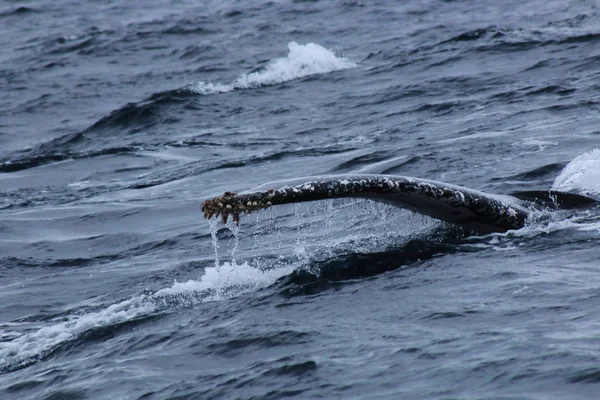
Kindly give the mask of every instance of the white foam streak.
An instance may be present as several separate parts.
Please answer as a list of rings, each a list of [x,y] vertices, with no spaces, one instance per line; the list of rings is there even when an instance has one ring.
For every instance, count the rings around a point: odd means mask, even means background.
[[[75,340],[79,336],[92,329],[116,325],[162,312],[171,308],[230,298],[241,294],[255,291],[273,284],[277,279],[292,272],[293,267],[276,268],[267,270],[251,266],[247,262],[241,265],[226,263],[219,266],[206,268],[205,273],[199,280],[190,280],[186,282],[175,282],[171,287],[160,290],[152,294],[142,294],[109,306],[99,311],[70,317],[67,321],[61,320],[52,321],[50,325],[36,328],[24,323],[22,328],[36,330],[21,335],[10,341],[0,343],[0,371],[13,370],[42,358],[64,343]]]
[[[600,194],[600,149],[594,149],[575,158],[564,168],[555,180],[552,189],[563,191],[575,191],[586,194],[595,195]]]
[[[189,88],[193,91],[203,95],[230,92],[235,90],[255,88],[278,84],[311,75],[326,73],[356,67],[356,63],[342,57],[338,57],[331,51],[317,44],[311,43],[303,45],[291,41],[288,45],[289,52],[286,58],[279,59],[269,62],[264,69],[240,76],[234,82],[227,84],[200,82]]]
[[[0,371],[13,367],[18,367],[40,358],[54,350],[57,346],[75,339],[80,334],[94,328],[108,326],[127,321],[154,311],[155,306],[146,301],[146,296],[137,296],[131,299],[110,306],[100,311],[73,317],[64,322],[59,322],[49,326],[44,326],[33,332],[25,334],[9,342],[0,344]]]

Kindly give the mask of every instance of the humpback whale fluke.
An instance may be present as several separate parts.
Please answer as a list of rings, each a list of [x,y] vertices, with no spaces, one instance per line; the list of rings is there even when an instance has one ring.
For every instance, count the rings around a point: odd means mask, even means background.
[[[201,205],[205,217],[220,216],[225,223],[230,215],[234,221],[238,222],[240,213],[249,213],[276,205],[339,198],[364,198],[397,206],[444,221],[456,224],[477,233],[503,232],[509,230],[522,228],[528,215],[535,209],[546,208],[554,209],[591,207],[599,204],[596,200],[580,195],[555,191],[535,191],[519,192],[512,195],[494,195],[467,188],[426,179],[389,175],[378,175],[361,174],[357,175],[334,175],[300,178],[264,184],[252,191],[240,194],[227,192],[222,196],[207,200]]]

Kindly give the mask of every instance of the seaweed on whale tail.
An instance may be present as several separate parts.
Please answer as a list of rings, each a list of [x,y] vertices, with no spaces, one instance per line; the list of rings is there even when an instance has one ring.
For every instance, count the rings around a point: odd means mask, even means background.
[[[355,174],[351,175],[332,175],[297,178],[263,184],[251,191],[241,193],[227,192],[223,195],[203,202],[202,209],[205,217],[220,216],[225,223],[229,216],[238,223],[240,214],[249,213],[276,205],[340,198],[361,198],[389,204],[403,208],[447,222],[461,226],[468,230],[482,234],[522,228],[531,211],[543,209],[573,209],[594,207],[600,204],[597,200],[578,194],[551,190],[518,192],[507,195],[490,194],[464,187],[431,180],[403,176],[370,174]]]

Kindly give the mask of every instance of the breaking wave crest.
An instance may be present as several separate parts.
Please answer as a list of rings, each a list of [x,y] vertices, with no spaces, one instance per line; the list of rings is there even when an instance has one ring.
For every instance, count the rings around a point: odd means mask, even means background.
[[[263,268],[245,263],[225,262],[219,266],[205,268],[205,274],[198,280],[189,280],[185,282],[176,282],[171,286],[152,293],[143,293],[108,306],[100,306],[98,311],[92,311],[83,314],[79,313],[65,318],[63,314],[51,320],[49,325],[41,326],[32,326],[28,323],[11,323],[4,327],[8,333],[0,337],[0,373],[10,372],[35,363],[55,352],[68,343],[74,342],[91,332],[109,327],[116,328],[129,325],[137,321],[142,321],[167,312],[174,308],[227,299],[246,293],[252,292],[271,285],[278,279],[292,272],[292,267],[276,268]],[[23,329],[29,332],[22,333]]]
[[[326,73],[356,67],[357,64],[343,57],[338,57],[331,51],[317,44],[311,43],[301,45],[295,42],[288,43],[289,53],[287,57],[271,61],[261,70],[242,75],[230,84],[225,84],[205,82],[199,82],[188,89],[202,95],[230,92],[236,90],[254,88],[278,84],[311,75]]]

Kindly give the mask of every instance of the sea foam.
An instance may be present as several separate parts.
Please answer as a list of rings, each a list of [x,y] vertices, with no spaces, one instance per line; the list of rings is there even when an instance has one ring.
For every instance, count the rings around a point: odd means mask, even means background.
[[[311,75],[320,74],[356,67],[357,64],[343,57],[338,57],[331,51],[317,44],[311,43],[303,45],[291,41],[288,45],[289,52],[287,57],[271,61],[261,70],[242,75],[230,84],[225,84],[205,82],[200,82],[189,87],[190,91],[205,95],[210,94],[230,92],[235,90],[255,88],[278,84]]]
[[[293,266],[282,268],[263,268],[259,266],[250,265],[246,262],[240,264],[225,262],[223,264],[206,268],[203,276],[198,280],[189,280],[185,282],[174,282],[171,286],[149,294],[139,294],[113,304],[102,307],[97,311],[74,315],[67,317],[62,316],[41,326],[34,323],[11,324],[11,334],[0,343],[0,372],[12,371],[26,366],[42,359],[65,343],[74,341],[83,334],[94,329],[117,325],[142,318],[163,313],[174,308],[230,298],[269,286],[281,277],[293,272]],[[27,332],[19,334],[18,330]]]

